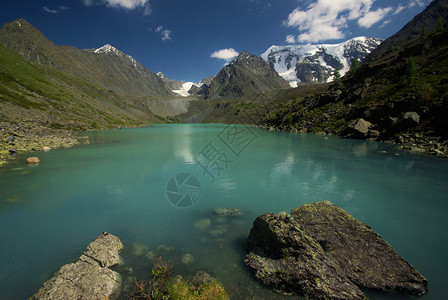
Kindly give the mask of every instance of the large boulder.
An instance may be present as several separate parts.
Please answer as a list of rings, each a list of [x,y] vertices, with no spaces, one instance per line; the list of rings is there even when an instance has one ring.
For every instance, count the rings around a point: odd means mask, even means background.
[[[369,134],[369,130],[373,127],[373,124],[366,120],[362,118],[359,118],[359,119],[352,121],[343,132],[343,136],[349,138],[362,139],[366,138]]]
[[[269,213],[261,216],[256,219],[250,233],[247,244],[250,252],[245,259],[245,263],[255,271],[255,277],[267,285],[284,292],[295,292],[311,298],[324,299],[365,299],[364,295],[359,288],[344,276],[333,261],[327,260],[324,250],[314,239],[310,237],[292,217],[283,212],[276,214]]]
[[[362,299],[366,298],[359,288],[369,288],[378,290],[402,292],[415,295],[420,295],[428,292],[428,284],[425,278],[396,252],[393,248],[368,226],[355,219],[348,213],[327,201],[311,204],[307,204],[291,211],[294,219],[285,213],[262,215],[255,220],[247,242],[249,252],[244,262],[255,271],[255,276],[265,284],[282,291],[289,292],[293,291],[314,299]]]
[[[77,262],[65,265],[49,280],[43,286],[31,299],[47,300],[56,299],[87,299],[117,299],[120,291],[121,282],[121,278],[119,274],[109,268],[120,263],[120,258],[119,254],[123,246],[118,237],[104,232],[88,245],[87,249],[80,257]]]

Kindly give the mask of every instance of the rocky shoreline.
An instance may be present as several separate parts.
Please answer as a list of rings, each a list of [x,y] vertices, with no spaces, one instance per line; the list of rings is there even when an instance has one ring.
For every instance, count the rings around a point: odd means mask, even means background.
[[[381,140],[365,135],[360,128],[354,129],[359,122],[359,120],[352,121],[351,127],[347,127],[349,131],[357,130],[361,130],[362,137],[357,137],[349,136],[336,132],[327,131],[325,132],[313,132],[313,134],[328,135],[334,135],[350,139],[362,139],[370,141],[374,141],[383,142],[395,145],[397,148],[425,155],[436,156],[448,158],[448,141],[439,136],[427,136],[417,132],[412,133],[410,132],[400,134],[395,139],[385,140]],[[260,128],[270,131],[280,131],[296,133],[309,133],[309,131],[304,128],[277,127],[271,126],[261,125]]]
[[[67,148],[80,143],[79,139],[73,131],[58,129],[53,129],[38,125],[35,123],[24,122],[15,124],[6,122],[0,122],[0,166],[6,164],[15,158],[15,154],[19,153],[41,151],[47,151],[52,149]]]

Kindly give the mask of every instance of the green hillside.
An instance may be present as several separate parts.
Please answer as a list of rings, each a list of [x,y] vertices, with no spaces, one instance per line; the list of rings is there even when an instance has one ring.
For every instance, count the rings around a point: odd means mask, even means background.
[[[9,149],[13,148],[20,152],[33,149],[40,150],[45,140],[54,147],[61,147],[64,143],[58,143],[58,136],[68,136],[70,131],[129,126],[141,126],[153,122],[160,122],[151,112],[147,106],[144,98],[128,98],[98,87],[75,76],[61,72],[46,66],[32,64],[16,53],[0,43],[0,128],[1,146],[0,151],[3,158],[9,155]]]

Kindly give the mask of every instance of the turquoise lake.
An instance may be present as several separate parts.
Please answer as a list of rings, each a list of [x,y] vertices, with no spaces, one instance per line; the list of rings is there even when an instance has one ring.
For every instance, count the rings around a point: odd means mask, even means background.
[[[306,203],[328,200],[341,207],[376,231],[428,279],[430,293],[420,299],[441,299],[446,297],[448,235],[448,160],[401,151],[393,145],[316,135],[270,132],[247,126],[204,124],[153,125],[145,128],[88,132],[90,143],[67,149],[34,153],[42,160],[39,166],[28,166],[25,161],[27,155],[17,155],[15,160],[0,170],[0,299],[25,299],[33,294],[63,265],[77,260],[91,240],[104,231],[117,235],[125,246],[123,254],[124,265],[119,268],[125,288],[129,288],[134,277],[141,279],[150,277],[153,257],[161,255],[175,265],[175,273],[188,278],[200,270],[207,272],[222,282],[233,299],[301,299],[280,296],[259,284],[244,265],[245,241],[255,218],[263,213],[287,211]],[[219,207],[234,207],[242,211],[241,217],[216,217],[212,211]],[[370,299],[412,299],[406,297],[366,291]],[[180,262],[190,253],[188,264]],[[187,178],[189,183],[181,185],[181,181]]]

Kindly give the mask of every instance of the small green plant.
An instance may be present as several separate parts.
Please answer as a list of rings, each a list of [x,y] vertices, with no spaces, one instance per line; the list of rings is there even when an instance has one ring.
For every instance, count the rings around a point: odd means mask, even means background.
[[[334,80],[337,84],[338,83],[341,77],[340,73],[338,69],[337,68],[334,72]]]
[[[421,37],[425,37],[427,34],[426,26],[424,25],[423,25],[421,33]]]
[[[417,76],[417,70],[418,72],[416,60],[414,57],[410,57],[407,62],[406,67],[406,78],[408,83],[410,84],[414,82],[416,80]]]
[[[153,260],[153,267],[151,271],[153,279],[149,281],[138,281],[135,279],[134,290],[128,297],[128,299],[137,300],[137,299],[160,300],[181,300],[185,299],[210,300],[228,300],[229,298],[222,284],[216,281],[201,283],[196,282],[188,283],[182,280],[175,280],[171,279],[173,271],[172,264],[159,257]]]
[[[351,61],[349,73],[350,74],[352,75],[356,73],[357,69],[358,69],[360,64],[358,59],[357,58],[353,58]]]
[[[228,300],[229,297],[222,284],[216,281],[213,281],[205,283],[193,283],[189,284],[185,282],[172,282],[167,286],[167,290],[168,294],[172,300],[182,300],[186,299],[195,300]]]
[[[436,26],[436,31],[442,31],[444,28],[444,19],[441,15],[438,19],[437,28]]]

